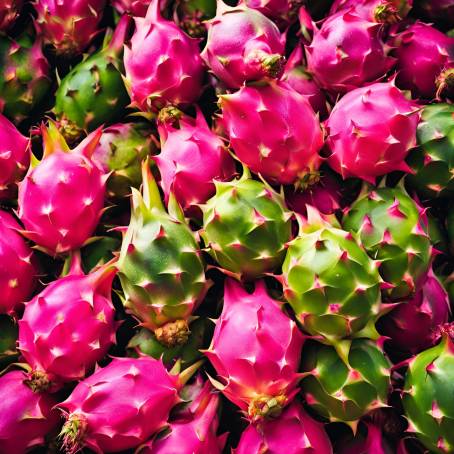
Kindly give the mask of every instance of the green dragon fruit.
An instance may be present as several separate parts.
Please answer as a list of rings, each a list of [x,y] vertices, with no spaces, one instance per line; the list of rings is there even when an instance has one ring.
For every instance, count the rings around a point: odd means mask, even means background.
[[[308,406],[321,416],[331,421],[342,421],[355,426],[358,419],[374,409],[386,406],[388,393],[390,386],[390,364],[378,345],[369,339],[356,339],[351,341],[342,341],[335,348],[312,340],[306,342],[302,352],[302,371],[306,375],[301,382],[302,393]]]
[[[201,233],[210,254],[222,268],[235,277],[246,280],[253,280],[280,266],[284,260],[286,243],[291,239],[291,213],[286,210],[283,197],[275,192],[272,188],[264,183],[250,179],[249,171],[245,167],[241,178],[227,182],[215,182],[216,193],[206,204],[201,206],[203,213],[203,228]]]
[[[409,422],[409,431],[415,432],[424,445],[432,452],[441,453],[454,453],[454,345],[453,341],[454,331],[454,325],[443,326],[444,332],[440,343],[436,346],[422,352],[411,360],[406,376],[403,403],[406,415]]]
[[[339,339],[353,335],[363,329],[371,319],[377,316],[380,308],[380,279],[376,264],[367,254],[352,234],[330,224],[311,206],[307,206],[308,220],[298,218],[300,223],[300,233],[289,245],[283,267],[283,274],[279,278],[283,285],[285,297],[292,307],[305,330],[310,334],[323,336],[325,341],[334,343]]]
[[[422,112],[422,119],[418,126],[417,135],[419,147],[411,153],[407,161],[415,173],[407,175],[406,180],[411,188],[415,188],[422,198],[446,197],[453,197],[454,191],[454,105],[441,103],[437,104],[427,105]]]
[[[382,277],[390,286],[386,291],[386,296],[393,300],[405,298],[415,293],[423,282],[431,262],[432,250],[427,232],[427,219],[424,212],[406,192],[399,188],[379,188],[359,197],[346,212],[343,221],[343,225],[346,230],[357,232],[368,254],[379,263],[379,271]]]
[[[72,142],[77,141],[84,130],[90,132],[102,124],[111,123],[120,119],[126,107],[129,103],[129,98],[121,74],[121,56],[130,21],[129,16],[123,16],[109,44],[106,43],[111,36],[108,36],[102,50],[94,54],[74,67],[70,73],[61,81],[56,93],[56,102],[54,110],[60,124],[60,128],[67,141]]]
[[[143,196],[133,187],[132,192],[132,214],[130,224],[124,236],[118,264],[122,286],[126,297],[124,303],[127,309],[140,320],[141,325],[153,331],[158,341],[167,347],[186,343],[190,334],[188,322],[192,313],[204,297],[208,287],[208,283],[205,277],[204,266],[198,244],[193,233],[185,221],[181,209],[172,195],[169,200],[169,213],[165,212],[156,183],[151,173],[148,161],[144,161],[142,168],[143,178]]]

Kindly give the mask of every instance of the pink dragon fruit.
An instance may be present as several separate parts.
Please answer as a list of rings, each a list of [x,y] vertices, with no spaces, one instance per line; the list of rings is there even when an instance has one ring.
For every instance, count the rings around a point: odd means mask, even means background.
[[[318,113],[321,120],[325,120],[328,116],[328,106],[325,94],[316,83],[303,65],[303,49],[299,44],[291,54],[286,64],[281,80],[285,82],[291,87],[307,99],[316,113]]]
[[[413,0],[335,0],[330,10],[330,15],[353,8],[354,8],[355,13],[367,20],[374,22],[394,23],[407,15],[413,4]]]
[[[93,38],[98,32],[98,27],[106,1],[104,0],[36,0],[34,7],[38,15],[35,24],[39,34],[43,36],[44,42],[53,46],[57,54],[64,56],[69,57],[82,53],[90,43]]]
[[[201,91],[204,72],[203,63],[199,55],[198,40],[188,37],[175,23],[162,19],[159,8],[160,0],[152,0],[145,18],[135,18],[136,30],[131,40],[130,45],[125,47],[124,56],[124,61],[126,76],[125,82],[131,97],[133,104],[143,111],[151,111],[158,110],[167,104],[188,104],[194,102],[199,96]]]
[[[325,124],[328,136],[327,143],[331,153],[328,159],[329,165],[344,178],[351,177],[361,178],[374,184],[376,177],[390,172],[399,170],[408,172],[409,168],[404,161],[410,149],[416,145],[416,130],[419,119],[418,106],[405,98],[401,91],[391,83],[377,83],[353,90],[343,97],[335,106]]]
[[[30,160],[30,139],[23,136],[7,118],[0,114],[0,200],[4,197],[9,197],[11,192],[12,186],[23,178],[29,166]]]
[[[5,31],[9,29],[14,23],[22,8],[23,4],[23,0],[2,0],[0,4],[0,30]]]
[[[260,174],[271,182],[276,183],[289,184],[309,178],[312,173],[317,170],[320,162],[319,150],[324,142],[319,122],[308,101],[300,94],[282,82],[269,81],[269,83],[253,86],[244,86],[233,94],[220,96],[220,105],[222,109],[222,123],[230,139],[230,143],[238,158],[254,172]]]
[[[243,3],[235,7],[228,6],[221,0],[217,0],[217,12],[215,17],[208,22],[208,34],[207,43],[201,55],[203,59],[212,72],[229,88],[239,88],[247,81],[260,80],[267,77],[275,78],[281,75],[284,64],[284,43],[278,28],[273,22],[257,10],[249,8]]]
[[[26,177],[19,185],[19,217],[25,226],[24,235],[50,254],[58,254],[79,248],[87,241],[94,230],[102,213],[104,201],[106,181],[108,177],[91,159],[102,133],[101,128],[92,133],[74,149],[70,149],[52,121],[47,130],[43,125],[42,130],[44,146],[44,158],[37,166],[30,169]]]
[[[124,14],[128,13],[135,17],[145,17],[148,8],[152,0],[112,0],[112,5],[120,14]]]
[[[211,345],[205,353],[216,370],[220,381],[212,380],[213,384],[230,400],[244,411],[252,422],[267,416],[277,415],[295,396],[299,377],[298,370],[303,342],[303,337],[296,325],[287,315],[283,313],[279,304],[268,296],[264,282],[257,280],[254,294],[248,294],[237,281],[229,279],[225,283],[223,312],[216,325]]]
[[[386,74],[393,66],[395,62],[394,58],[388,56],[388,51],[382,39],[382,24],[369,21],[357,15],[353,9],[349,9],[328,17],[319,30],[315,31],[312,42],[306,49],[307,66],[309,71],[320,86],[333,94],[345,93],[363,85],[368,82],[373,82]]]
[[[443,70],[451,64],[454,64],[454,38],[450,38],[430,25],[420,22],[411,25],[405,30],[394,37],[391,44],[396,48],[394,52],[397,59],[397,68],[398,72],[396,83],[400,88],[411,90],[413,97],[416,98],[421,97],[427,99],[431,99],[435,97],[437,90],[437,79],[442,76]]]
[[[115,319],[115,310],[111,301],[112,281],[116,273],[116,268],[108,264],[85,276],[80,265],[80,258],[76,255],[73,259],[69,274],[51,283],[27,304],[22,318],[19,322],[19,331],[18,346],[23,356],[32,369],[31,378],[38,388],[83,379],[106,354],[115,341],[115,333],[117,326]]]
[[[187,215],[192,213],[198,204],[202,204],[215,194],[215,187],[213,181],[226,181],[232,178],[235,172],[235,165],[222,140],[210,130],[202,113],[198,109],[196,121],[186,116],[179,120],[179,130],[169,123],[161,123],[158,128],[161,139],[161,154],[153,158],[159,169],[161,176],[161,185],[163,189],[166,203],[167,203],[172,192]]]
[[[6,313],[10,314],[17,310],[20,304],[25,302],[31,295],[35,287],[37,279],[38,272],[33,258],[32,251],[18,232],[21,228],[13,216],[6,212],[0,210],[0,314]]]
[[[162,362],[146,356],[138,358],[116,358],[108,365],[79,383],[68,398],[57,407],[64,412],[66,421],[61,433],[64,449],[67,454],[75,454],[85,446],[98,454],[118,452],[137,447],[166,426],[170,410],[181,401],[178,394],[182,386],[181,376],[171,375],[165,368]]]
[[[365,424],[367,428],[367,436],[361,436],[358,432],[354,438],[338,445],[335,453],[340,454],[392,454],[393,452],[392,448],[383,435],[383,432],[381,428],[367,421]],[[399,454],[399,451],[395,453]]]
[[[322,424],[311,418],[304,410],[302,405],[296,401],[283,411],[279,418],[267,421],[257,424],[252,424],[243,432],[237,449],[232,452],[235,454],[280,454],[284,453],[289,454],[306,454],[318,452],[316,454],[332,454],[333,450],[329,439],[324,429]]]
[[[25,454],[31,448],[44,444],[46,435],[50,434],[58,427],[59,421],[58,413],[52,409],[58,403],[54,397],[45,393],[34,393],[27,384],[27,376],[21,371],[11,371],[0,377],[0,393],[2,397],[0,401],[0,453],[5,454]]]
[[[287,25],[296,19],[298,10],[302,4],[302,0],[244,0],[244,2],[249,8],[256,9],[266,16],[273,20],[281,26]]]

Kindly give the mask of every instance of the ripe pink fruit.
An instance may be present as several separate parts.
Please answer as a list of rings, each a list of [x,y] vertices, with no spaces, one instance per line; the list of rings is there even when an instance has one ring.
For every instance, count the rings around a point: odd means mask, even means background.
[[[197,100],[201,92],[204,70],[198,47],[198,40],[189,37],[174,23],[162,18],[159,9],[160,0],[152,0],[145,18],[135,18],[136,30],[131,40],[130,45],[125,47],[124,56],[124,62],[126,74],[126,85],[128,89],[133,103],[142,111],[158,110],[168,103],[177,105],[191,103]]]
[[[42,127],[44,147],[44,158],[36,167],[30,169],[26,177],[19,185],[19,217],[27,229],[23,234],[51,254],[58,254],[79,248],[87,241],[95,229],[103,209],[106,181],[108,177],[91,159],[102,133],[101,128],[92,133],[74,149],[71,151],[54,124],[50,123],[49,128]]]
[[[0,31],[6,31],[12,26],[21,10],[23,5],[23,0],[2,0],[0,6]]]
[[[112,0],[112,6],[121,14],[128,13],[135,17],[145,17],[148,8],[152,0]]]
[[[43,36],[44,42],[53,46],[58,54],[70,57],[83,52],[89,44],[98,31],[98,26],[105,4],[105,0],[36,0],[34,7],[37,12],[38,16],[35,22],[39,34]]]
[[[367,436],[364,438],[357,435],[354,439],[339,445],[336,450],[336,454],[389,454],[393,451],[386,441],[381,428],[371,423],[366,422],[367,430]],[[396,454],[401,453],[398,450]]]
[[[183,210],[187,213],[197,205],[205,203],[215,192],[215,187],[213,181],[226,181],[232,178],[235,172],[235,167],[233,159],[228,152],[222,140],[210,130],[202,113],[198,110],[195,122],[192,118],[185,116],[179,120],[179,130],[169,123],[161,123],[158,128],[161,140],[161,154],[153,158],[159,169],[161,177],[161,185],[167,202],[172,191]]]
[[[168,373],[161,361],[146,356],[138,358],[116,358],[108,365],[79,383],[68,398],[58,406],[65,414],[66,422],[62,430],[63,446],[67,454],[74,454],[85,446],[98,454],[109,452],[119,452],[136,447],[165,427],[170,411],[180,400],[178,393],[182,385],[179,378]]]
[[[30,160],[30,139],[23,136],[7,118],[0,114],[0,199],[4,197],[8,197],[12,186],[23,178],[29,166]]]
[[[203,59],[212,72],[229,88],[239,88],[247,81],[260,80],[267,77],[275,78],[280,76],[283,68],[284,58],[284,44],[277,26],[269,19],[257,10],[247,7],[243,2],[235,7],[228,6],[221,0],[217,0],[217,12],[215,17],[208,22],[208,34],[207,43],[201,55]]]
[[[290,184],[305,178],[319,167],[320,160],[319,151],[323,143],[322,133],[319,122],[308,101],[300,94],[282,82],[271,81],[265,85],[245,86],[233,94],[220,96],[220,105],[222,109],[222,123],[230,139],[230,143],[238,158],[254,172],[275,183]]]
[[[296,18],[298,9],[302,3],[300,0],[243,0],[247,7],[258,10],[259,11],[266,16],[283,26],[287,25]]]
[[[382,24],[371,22],[357,15],[354,10],[350,9],[328,17],[320,29],[315,31],[311,46],[306,46],[307,68],[321,87],[335,94],[347,92],[363,85],[368,82],[374,81],[385,75],[395,63],[394,59],[388,56],[388,52],[381,37],[382,31]]]
[[[32,251],[18,232],[21,228],[15,219],[9,213],[0,210],[0,313],[5,313],[10,314],[17,310],[19,305],[23,303],[31,296],[36,284],[38,272],[33,258]]]
[[[255,421],[264,417],[278,414],[293,398],[297,391],[297,385],[299,378],[298,370],[303,338],[296,325],[282,310],[279,303],[268,297],[264,281],[257,281],[254,294],[247,293],[238,282],[228,278],[225,284],[223,312],[217,322],[210,348],[205,353],[216,370],[220,381],[212,380],[213,384],[230,400],[244,411],[250,420]]]
[[[396,48],[394,53],[397,58],[397,63],[398,75],[395,83],[402,89],[410,89],[414,98],[423,97],[421,98],[431,99],[435,97],[437,90],[436,80],[442,73],[445,68],[454,63],[454,38],[451,38],[429,25],[418,21],[417,23],[411,25],[404,31],[393,38],[392,45]]]
[[[404,160],[410,149],[416,145],[416,129],[420,116],[417,111],[418,107],[415,103],[407,100],[399,89],[391,83],[377,83],[353,90],[343,97],[335,106],[325,124],[328,136],[327,143],[332,153],[328,159],[329,165],[344,178],[351,177],[358,177],[374,184],[376,177],[396,170],[410,171]]]
[[[11,371],[0,377],[0,393],[1,397],[0,404],[0,453],[5,454],[23,454],[31,448],[44,444],[44,437],[58,427],[59,421],[57,412],[51,409],[58,402],[54,397],[45,393],[34,393],[26,383],[27,379],[26,375],[21,371]]]
[[[270,420],[257,424],[252,424],[242,433],[238,447],[234,450],[234,454],[260,454],[264,453],[269,454],[302,454],[307,453],[330,454],[333,452],[330,441],[324,429],[323,425],[310,417],[304,410],[302,406],[299,402],[295,401],[276,419]]]
[[[335,0],[330,10],[330,16],[340,11],[345,11],[354,7],[355,13],[367,20],[374,22],[378,22],[393,23],[406,16],[411,7],[414,0]]]

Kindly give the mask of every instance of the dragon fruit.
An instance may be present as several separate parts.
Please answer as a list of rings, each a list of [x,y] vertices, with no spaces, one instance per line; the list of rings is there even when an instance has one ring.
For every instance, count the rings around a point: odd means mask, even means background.
[[[378,261],[379,271],[383,279],[389,284],[385,295],[392,300],[407,298],[415,293],[423,284],[431,263],[432,252],[429,238],[427,234],[427,220],[423,210],[401,188],[379,188],[359,197],[346,212],[343,221],[344,229],[358,233],[365,250],[372,258]]]
[[[417,22],[398,34],[392,39],[391,44],[395,49],[393,53],[397,59],[397,74],[396,83],[399,88],[411,90],[413,97],[418,98],[432,99],[436,96],[437,90],[437,80],[444,69],[450,63],[454,64],[454,39],[447,36],[430,25],[421,22]]]
[[[293,308],[298,319],[309,334],[321,336],[329,343],[356,333],[366,327],[367,323],[378,315],[380,307],[380,280],[375,261],[371,260],[352,234],[331,225],[313,208],[307,205],[308,220],[300,219],[300,234],[289,244],[280,279],[284,289],[284,296]]]
[[[0,377],[0,391],[2,398],[0,402],[0,452],[4,454],[24,454],[34,447],[44,445],[45,437],[58,428],[59,421],[58,414],[52,407],[57,404],[57,399],[49,394],[33,392],[27,384],[27,376],[21,371],[17,370],[8,372]]]
[[[406,416],[409,422],[409,432],[415,432],[421,442],[433,453],[451,453],[454,449],[454,378],[453,374],[454,368],[454,345],[453,341],[454,329],[453,324],[446,326],[440,343],[433,347],[420,353],[411,360],[406,376],[404,393],[402,398]]]
[[[271,81],[259,86],[244,86],[237,92],[227,95],[221,95],[219,103],[222,110],[222,123],[230,139],[230,143],[238,158],[254,172],[260,174],[272,183],[289,184],[309,178],[317,170],[320,163],[319,151],[323,144],[323,135],[316,115],[305,97],[281,82]]]
[[[322,424],[311,418],[304,410],[302,406],[299,402],[295,401],[287,407],[277,419],[271,420],[266,420],[258,424],[252,424],[248,426],[241,436],[238,448],[232,452],[235,454],[280,454],[284,452],[288,454],[298,454],[316,452],[319,454],[332,454],[333,450],[329,439],[324,429]]]
[[[23,356],[32,369],[31,376],[32,386],[44,388],[57,384],[83,379],[106,354],[115,341],[115,310],[111,301],[112,282],[117,269],[111,265],[107,265],[88,275],[84,275],[81,268],[80,259],[76,256],[73,260],[69,274],[51,283],[27,304],[22,318],[19,322],[19,333],[18,346]]]
[[[291,239],[291,220],[292,214],[286,210],[283,198],[264,183],[251,179],[245,167],[242,178],[227,182],[215,182],[216,194],[206,204],[201,207],[203,211],[203,227],[201,235],[210,254],[218,264],[231,275],[244,280],[253,280],[280,266],[284,260],[286,243]]]
[[[5,31],[9,29],[13,25],[17,18],[22,8],[23,4],[23,0],[3,0],[0,6],[0,31]]]
[[[382,39],[382,24],[368,21],[357,15],[354,10],[350,9],[328,17],[319,30],[315,31],[311,45],[306,47],[307,68],[321,87],[334,94],[345,93],[363,85],[368,82],[372,82],[383,76],[393,67],[395,60],[388,55],[388,51]]]
[[[224,304],[222,314],[217,321],[211,345],[205,353],[215,369],[220,381],[212,379],[213,384],[230,400],[242,410],[251,421],[257,421],[266,417],[277,416],[286,405],[291,402],[297,391],[297,385],[300,377],[298,373],[303,337],[299,331],[295,322],[283,313],[279,303],[268,296],[264,281],[255,282],[255,291],[251,294],[247,293],[238,282],[228,278],[225,284],[224,293]],[[237,342],[238,336],[242,337],[241,342]]]
[[[22,179],[27,171],[30,163],[30,139],[23,136],[7,118],[0,114],[0,199],[9,197],[13,189],[14,185]]]
[[[235,165],[222,140],[210,130],[202,113],[198,109],[196,121],[186,116],[179,120],[179,129],[168,123],[161,123],[158,128],[161,139],[161,154],[153,158],[159,169],[161,177],[161,184],[167,204],[171,193],[175,195],[176,199],[187,215],[193,213],[198,204],[202,204],[215,194],[215,187],[213,181],[225,181],[231,179],[235,172]]]
[[[82,53],[87,47],[98,32],[98,27],[106,1],[104,0],[36,0],[33,5],[37,13],[37,17],[35,25],[39,34],[43,36],[45,43],[53,46],[57,54],[69,58]]]
[[[114,358],[111,363],[79,383],[68,398],[57,407],[63,411],[66,421],[60,435],[63,440],[63,448],[67,454],[74,454],[86,446],[97,454],[109,452],[118,452],[137,447],[166,426],[170,410],[182,400],[178,395],[183,383],[180,376],[169,374],[160,360],[144,356],[139,358]]]
[[[33,255],[32,251],[18,232],[21,228],[13,216],[4,211],[0,210],[0,313],[12,313],[31,296],[36,284],[38,272]]]
[[[147,11],[150,4],[152,0],[112,0],[111,2],[113,7],[121,14],[130,14],[135,17],[145,17]]]
[[[42,131],[44,146],[44,155],[42,161],[30,169],[26,177],[19,185],[19,217],[27,229],[21,232],[48,253],[56,255],[79,248],[87,241],[94,230],[102,213],[107,175],[90,159],[102,133],[100,129],[92,133],[74,149],[70,150],[54,123],[50,122],[48,129],[43,126]]]
[[[284,65],[284,45],[278,28],[273,22],[257,10],[247,7],[243,2],[235,7],[228,6],[221,0],[217,0],[217,12],[215,17],[208,22],[208,36],[206,46],[201,54],[203,59],[212,72],[229,88],[239,88],[247,81],[261,80],[268,77],[277,78],[281,75]]]
[[[160,0],[152,0],[145,18],[135,18],[136,30],[129,45],[124,48],[124,63],[126,74],[125,82],[131,98],[133,105],[144,111],[153,111],[158,110],[168,104],[188,104],[196,101],[201,92],[204,72],[203,63],[199,54],[198,41],[189,37],[175,24],[162,18],[159,9]]]
[[[354,8],[355,13],[367,20],[374,22],[387,23],[394,23],[406,16],[413,4],[413,0],[335,0],[330,10],[330,16],[340,11],[344,11]]]
[[[344,178],[353,177],[361,178],[374,184],[376,177],[398,170],[409,171],[409,167],[404,160],[410,149],[416,145],[416,129],[420,117],[417,105],[406,99],[399,89],[391,83],[378,83],[353,90],[343,97],[334,107],[329,118],[325,124],[328,137],[326,142],[331,152],[327,163]]]
[[[193,233],[186,222],[180,207],[172,195],[169,200],[169,214],[164,209],[156,183],[151,174],[147,161],[143,165],[143,197],[136,189],[132,189],[132,215],[130,224],[124,236],[118,264],[122,286],[126,297],[124,303],[129,311],[138,318],[143,326],[154,332],[157,340],[165,346],[172,347],[186,343],[190,333],[188,325],[192,313],[203,299],[208,288],[200,249]]]
[[[302,4],[302,0],[244,0],[244,2],[249,8],[257,10],[277,23],[283,28],[293,22],[297,17],[298,10]]]

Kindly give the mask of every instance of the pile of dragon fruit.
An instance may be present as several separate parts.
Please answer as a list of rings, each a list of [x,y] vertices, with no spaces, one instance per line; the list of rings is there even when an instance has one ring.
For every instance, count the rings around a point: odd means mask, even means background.
[[[0,454],[103,454],[394,454],[454,453],[454,113],[454,0],[239,0],[94,0],[1,0],[0,13]]]

